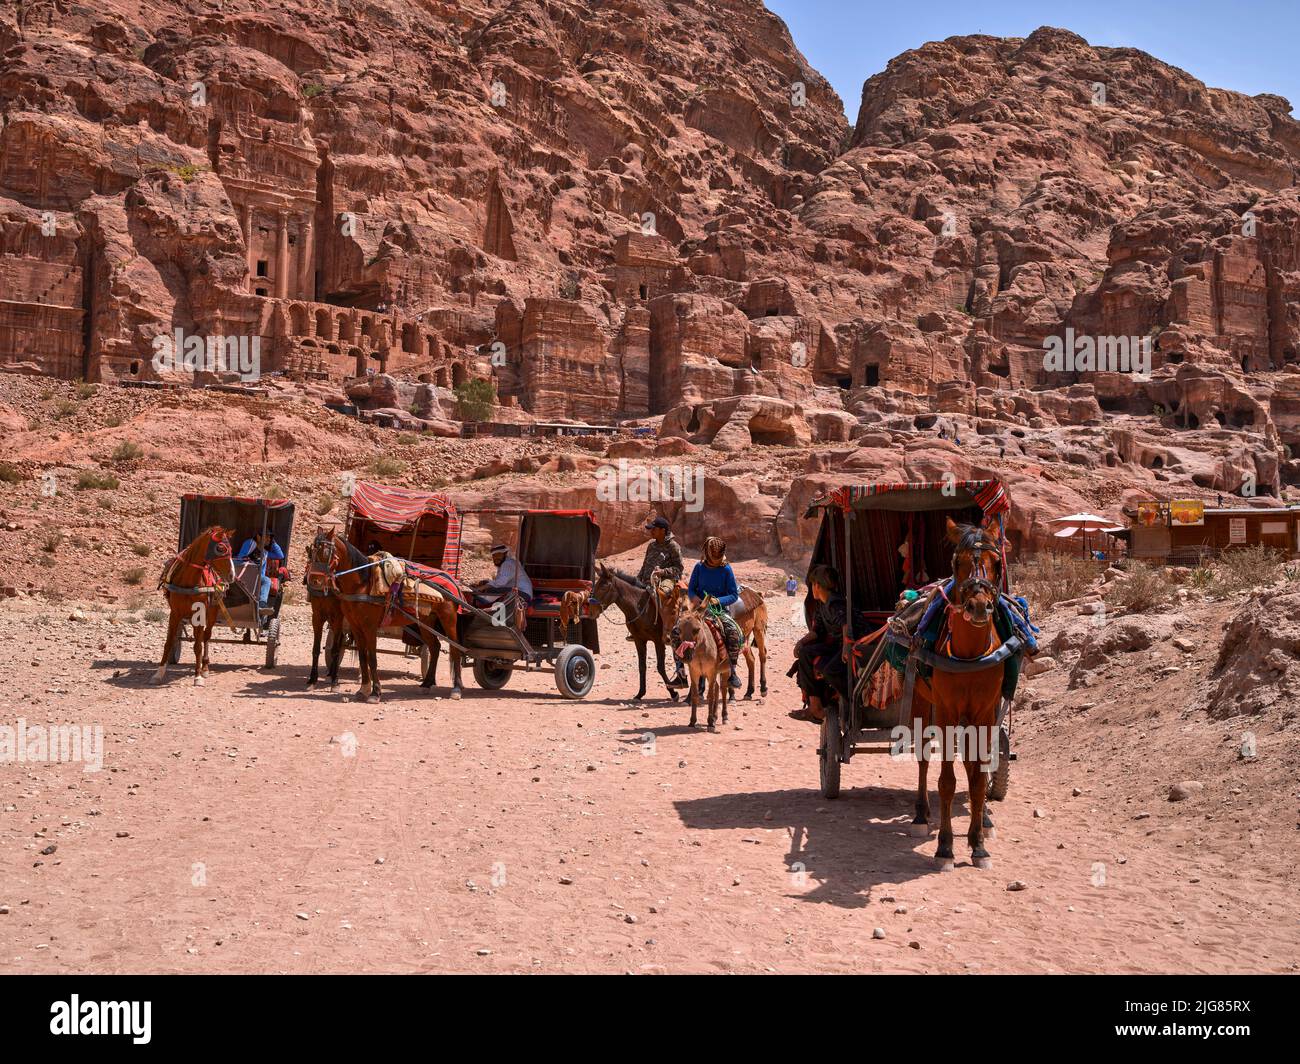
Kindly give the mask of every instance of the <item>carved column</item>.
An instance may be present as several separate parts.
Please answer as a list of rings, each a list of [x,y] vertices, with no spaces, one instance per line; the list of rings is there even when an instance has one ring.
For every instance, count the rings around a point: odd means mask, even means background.
[[[314,229],[312,220],[308,218],[303,221],[300,235],[301,251],[300,249],[301,260],[299,290],[298,297],[311,301],[315,301],[314,274]]]
[[[289,254],[288,231],[288,217],[286,211],[279,212],[277,244],[277,258],[275,266],[275,293],[277,298],[284,299],[288,297],[288,282],[292,267]]]
[[[241,223],[246,243],[246,263],[249,275],[248,288],[250,292],[254,290],[255,280],[255,270],[256,264],[253,243],[253,221],[251,205],[245,202],[241,209]]]

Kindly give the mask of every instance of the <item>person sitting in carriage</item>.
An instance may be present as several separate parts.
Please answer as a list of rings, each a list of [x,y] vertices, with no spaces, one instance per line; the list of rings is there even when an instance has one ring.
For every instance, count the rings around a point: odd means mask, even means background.
[[[282,549],[275,541],[270,531],[264,530],[248,538],[233,559],[237,562],[251,562],[258,565],[258,609],[267,608],[273,587],[278,587],[279,581],[288,575],[284,567],[285,555]]]
[[[825,703],[846,693],[848,670],[843,658],[843,636],[848,617],[847,602],[841,591],[841,582],[837,571],[827,564],[814,567],[808,578],[809,587],[817,605],[808,632],[796,645],[796,673],[799,685],[806,699],[806,706],[790,713],[792,719],[821,723],[825,716]]]
[[[522,614],[533,602],[533,588],[531,580],[521,564],[506,544],[498,543],[491,546],[491,558],[498,571],[494,577],[477,585],[475,597],[477,605],[489,607],[501,602]]]
[[[731,665],[731,687],[736,690],[741,686],[738,665],[743,635],[734,615],[740,604],[740,588],[726,557],[726,544],[720,537],[711,536],[705,539],[702,560],[694,566],[687,589],[688,598],[695,604],[709,600],[709,612],[721,625]],[[673,641],[675,647],[679,638],[674,630]]]

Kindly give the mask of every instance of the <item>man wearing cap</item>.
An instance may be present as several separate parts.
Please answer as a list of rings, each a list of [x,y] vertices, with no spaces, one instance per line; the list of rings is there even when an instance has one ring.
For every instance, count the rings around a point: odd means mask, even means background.
[[[656,516],[645,523],[644,528],[651,536],[638,577],[639,584],[644,588],[649,587],[649,583],[656,570],[666,579],[670,579],[675,583],[682,579],[684,572],[684,563],[680,544],[673,535],[668,520],[661,516]],[[681,659],[673,655],[676,671],[670,686],[675,687],[688,683]],[[652,594],[658,594],[657,589],[651,589]],[[628,636],[630,642],[634,637]]]
[[[523,567],[505,544],[499,542],[491,547],[492,562],[497,566],[497,575],[478,586],[478,597],[483,605],[502,601],[510,602],[512,596],[518,605],[525,607],[531,605],[533,594],[532,583]]]
[[[648,545],[641,569],[638,574],[638,579],[642,587],[647,587],[654,572],[658,569],[665,578],[671,578],[675,582],[681,579],[684,572],[684,564],[680,545],[673,535],[668,521],[663,516],[656,516],[644,524],[645,529],[653,538]]]

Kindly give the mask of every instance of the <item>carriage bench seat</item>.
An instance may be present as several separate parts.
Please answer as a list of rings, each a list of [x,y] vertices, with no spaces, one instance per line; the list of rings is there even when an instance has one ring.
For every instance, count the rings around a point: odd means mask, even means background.
[[[566,591],[580,591],[586,594],[586,608],[583,616],[593,616],[593,604],[589,597],[593,586],[592,581],[579,579],[537,578],[533,581],[533,600],[527,611],[527,616],[543,618],[559,618],[562,599]]]

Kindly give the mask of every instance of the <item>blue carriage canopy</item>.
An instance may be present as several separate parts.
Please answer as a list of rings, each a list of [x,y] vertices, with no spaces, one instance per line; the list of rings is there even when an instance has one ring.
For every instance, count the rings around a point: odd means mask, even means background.
[[[294,517],[294,504],[290,500],[189,493],[182,496],[177,550],[183,550],[207,527],[217,525],[234,530],[233,549],[237,551],[245,540],[264,530],[271,532],[276,543],[288,554]]]

